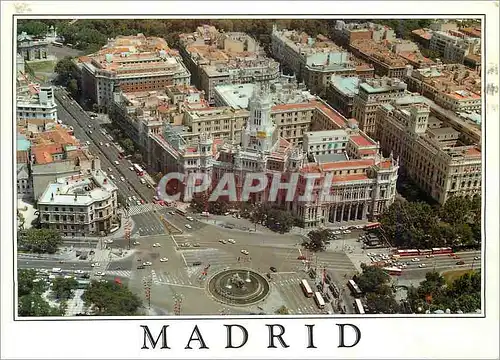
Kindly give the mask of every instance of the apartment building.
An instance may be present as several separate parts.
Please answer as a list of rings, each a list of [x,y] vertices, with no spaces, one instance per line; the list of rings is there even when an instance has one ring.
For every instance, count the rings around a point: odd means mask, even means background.
[[[84,93],[103,109],[107,109],[113,100],[113,94],[118,86],[124,92],[139,92],[160,90],[170,85],[190,85],[190,74],[176,51],[169,48],[165,40],[157,37],[148,38],[141,34],[136,36],[120,37],[109,40],[107,45],[95,54],[80,58],[80,65],[82,72],[82,87]]]
[[[413,92],[417,92],[434,101],[439,105],[454,112],[472,111],[481,112],[481,78],[480,74],[462,65],[456,64],[442,64],[427,68],[415,69],[408,73],[405,81],[408,85],[408,89]]]
[[[394,53],[386,46],[373,40],[356,40],[350,45],[350,49],[354,55],[374,65],[375,74],[379,76],[386,76],[392,78],[404,78],[407,70],[407,64],[402,58]]]
[[[373,77],[373,71],[371,67],[355,58],[349,53],[335,44],[329,39],[322,35],[317,35],[314,39],[305,33],[296,31],[284,30],[278,30],[275,26],[271,35],[271,39],[272,53],[280,62],[294,73],[299,81],[304,81],[308,89],[315,94],[320,94],[326,87],[328,81],[332,75],[343,76],[355,76],[358,72],[365,77]]]
[[[265,56],[265,52],[260,47],[257,41],[247,34],[236,32],[219,32],[214,26],[202,25],[194,33],[180,34],[180,53],[193,75],[193,84],[205,92],[205,97],[212,105],[214,101],[214,90],[216,86],[227,84],[237,84],[253,82],[265,84],[279,77],[279,63],[272,59]]]
[[[436,51],[440,53],[445,62],[463,64],[464,60],[467,55],[480,53],[481,47],[481,38],[470,37],[463,33],[458,31],[451,31],[447,32],[439,31],[434,31],[429,46],[430,50]]]
[[[31,199],[33,195],[33,187],[30,175],[29,165],[26,163],[17,163],[16,169],[17,191],[17,196],[21,198],[26,198]]]
[[[329,104],[347,118],[353,117],[353,112],[354,96],[358,93],[358,89],[361,79],[357,77],[350,77],[332,76],[327,85],[325,96],[325,98]]]
[[[37,120],[47,123],[55,123],[57,120],[57,106],[54,99],[53,87],[43,87],[38,84],[29,84],[28,86],[19,88],[17,93],[16,102],[16,118],[18,123],[22,123],[26,122],[30,123]]]
[[[59,177],[69,176],[84,170],[91,168],[91,164],[94,157],[89,151],[88,147],[80,142],[72,136],[68,130],[58,125],[54,129],[40,133],[31,133],[29,139],[30,143],[29,156],[29,163],[33,185],[33,195],[35,200],[43,193],[48,183]]]
[[[96,167],[71,176],[59,178],[49,184],[38,200],[38,207],[41,226],[58,231],[63,236],[71,236],[82,237],[108,234],[113,226],[117,221],[117,188],[105,172]]]
[[[450,127],[428,128],[430,108],[422,96],[408,96],[396,100],[389,104],[383,104],[377,111],[377,123],[376,136],[384,153],[392,152],[394,157],[399,158],[401,168],[406,173],[427,193],[442,205],[452,196],[464,196],[471,197],[481,192],[481,151],[478,145],[463,143],[460,132]]]
[[[410,37],[411,35],[411,39],[420,44],[423,48],[428,49],[430,46],[430,41],[432,37],[432,30],[424,28],[420,29],[417,29],[412,31]]]
[[[17,53],[21,55],[23,59],[27,61],[42,60],[47,59],[48,55],[48,41],[44,38],[39,38],[29,35],[25,32],[23,32],[17,36]]]
[[[379,79],[368,79],[362,80],[359,84],[357,94],[354,95],[353,102],[353,107],[352,116],[358,121],[359,127],[362,130],[370,136],[375,135],[377,108],[382,104],[391,102],[394,99],[405,96],[407,92],[407,85],[399,79],[395,78],[387,78],[386,77]]]
[[[395,34],[394,30],[387,26],[373,23],[347,23],[342,20],[336,20],[334,28],[332,32],[332,39],[338,44],[347,48],[352,43],[359,40],[373,40],[377,41],[390,40],[395,40]]]

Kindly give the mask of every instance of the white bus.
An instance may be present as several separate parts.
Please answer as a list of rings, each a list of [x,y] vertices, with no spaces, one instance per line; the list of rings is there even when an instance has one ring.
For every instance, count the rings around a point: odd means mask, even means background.
[[[312,297],[313,293],[313,292],[309,284],[306,279],[302,279],[304,280],[301,280],[301,286],[304,293],[306,297]]]
[[[365,314],[364,308],[360,299],[355,299],[354,306],[355,304],[356,313],[361,314]]]
[[[356,284],[354,280],[352,280],[352,279],[348,281],[348,285],[351,291],[355,297],[358,297],[362,295],[362,293],[360,289],[357,284]]]
[[[144,171],[139,165],[134,163],[133,166],[134,169],[138,176],[142,176],[144,175]]]
[[[320,292],[315,292],[314,295],[314,299],[317,305],[320,309],[323,309],[325,307],[325,303],[323,298]]]

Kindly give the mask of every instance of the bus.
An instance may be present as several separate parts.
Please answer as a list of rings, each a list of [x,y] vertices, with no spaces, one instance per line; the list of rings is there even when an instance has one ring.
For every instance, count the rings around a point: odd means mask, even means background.
[[[384,267],[381,269],[387,273],[387,274],[396,276],[400,276],[402,273],[402,269],[394,267]]]
[[[324,309],[325,306],[325,302],[320,292],[315,292],[314,295],[314,299],[317,305],[320,309]]]
[[[380,223],[378,222],[374,223],[368,224],[364,227],[364,230],[372,230],[376,229],[380,227]]]
[[[63,47],[63,44],[59,42],[55,41],[54,42],[53,40],[52,45],[58,47]]]
[[[304,280],[301,280],[301,286],[304,293],[306,297],[312,297],[313,293],[313,292],[309,284],[306,279],[302,279]]]
[[[360,289],[357,284],[356,284],[354,280],[353,281],[352,279],[348,281],[348,285],[350,289],[353,294],[353,295],[357,297],[362,295],[362,293]]]
[[[360,299],[355,299],[354,306],[357,314],[365,314],[364,308]]]
[[[183,216],[186,216],[187,212],[187,210],[181,208],[177,208],[176,211],[179,214]]]
[[[444,247],[442,248],[432,248],[432,254],[438,255],[441,254],[448,254],[453,253],[453,251],[451,247]]]
[[[138,164],[134,163],[133,166],[134,169],[138,176],[142,176],[144,175],[144,171]]]

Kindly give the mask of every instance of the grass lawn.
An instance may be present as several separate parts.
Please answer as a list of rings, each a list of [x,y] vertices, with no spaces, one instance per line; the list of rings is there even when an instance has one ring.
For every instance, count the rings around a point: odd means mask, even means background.
[[[448,284],[454,283],[453,282],[453,281],[464,275],[468,273],[472,273],[476,271],[477,270],[463,269],[461,270],[456,270],[448,271],[442,274]]]
[[[49,73],[53,72],[55,67],[56,63],[55,61],[49,61],[51,60],[47,61],[28,62],[28,66],[36,73],[38,72]]]

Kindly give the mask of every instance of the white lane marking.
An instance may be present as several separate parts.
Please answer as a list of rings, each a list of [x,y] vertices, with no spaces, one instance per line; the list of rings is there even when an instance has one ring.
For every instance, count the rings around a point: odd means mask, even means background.
[[[183,253],[181,251],[181,256],[184,262],[186,267],[188,266],[186,259]]]

